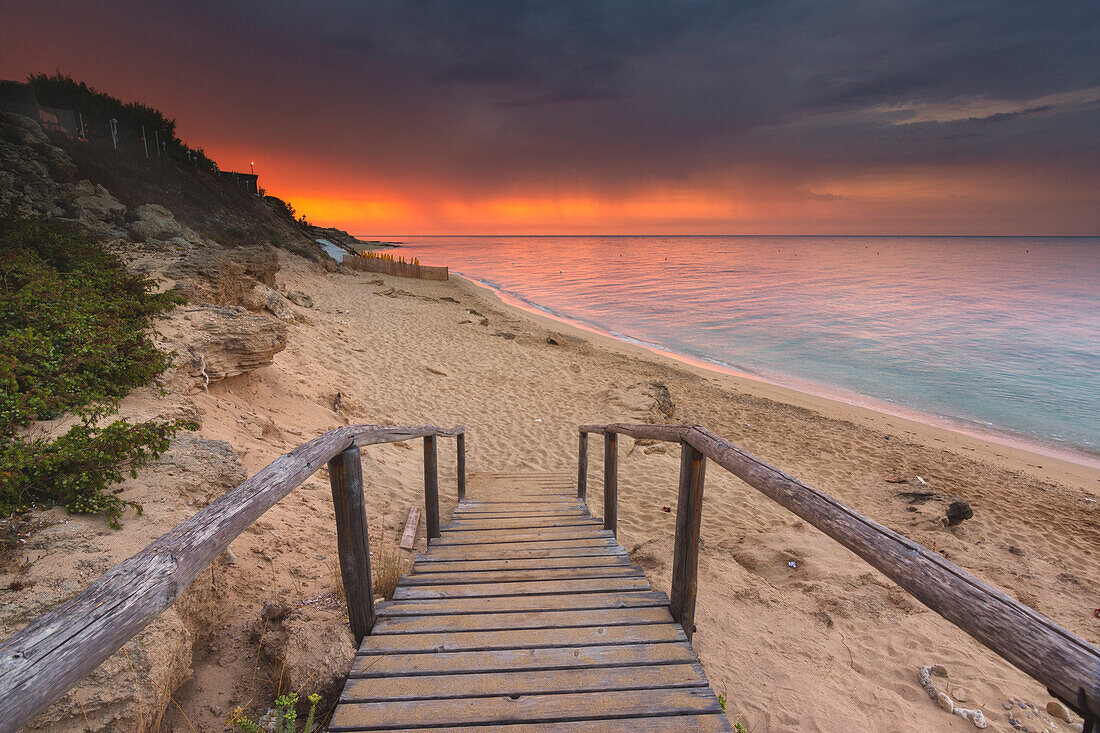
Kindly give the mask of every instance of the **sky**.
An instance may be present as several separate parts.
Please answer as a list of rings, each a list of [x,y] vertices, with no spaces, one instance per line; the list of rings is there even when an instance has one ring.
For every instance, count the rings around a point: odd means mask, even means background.
[[[253,161],[262,187],[294,204],[314,222],[370,236],[449,234],[1100,234],[1100,23],[1095,0],[1013,2],[896,0],[811,2],[571,0],[217,1],[163,2],[0,0],[0,78],[24,79],[29,73],[62,71],[127,101],[142,100],[176,119],[178,135],[228,169],[246,170]]]

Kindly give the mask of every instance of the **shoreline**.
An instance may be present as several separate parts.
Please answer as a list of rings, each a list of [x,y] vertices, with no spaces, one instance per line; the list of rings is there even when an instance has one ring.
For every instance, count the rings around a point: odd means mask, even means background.
[[[846,401],[842,396],[821,394],[778,382],[714,362],[699,359],[636,340],[620,337],[591,325],[555,314],[488,284],[451,271],[451,278],[461,289],[513,314],[531,320],[544,327],[589,340],[615,353],[678,366],[692,373],[714,381],[726,388],[817,412],[827,417],[852,422],[888,435],[892,434],[934,448],[955,446],[1006,468],[1023,471],[1043,480],[1096,484],[1094,495],[1100,496],[1100,456],[1020,436],[958,423],[953,419],[898,407],[861,395],[855,395],[872,403],[862,404]]]

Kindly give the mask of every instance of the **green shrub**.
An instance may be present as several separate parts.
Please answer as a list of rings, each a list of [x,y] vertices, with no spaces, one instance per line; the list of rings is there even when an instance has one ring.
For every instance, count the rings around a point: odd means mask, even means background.
[[[109,119],[116,119],[120,127],[131,130],[135,134],[143,128],[148,141],[158,140],[164,144],[166,153],[179,160],[185,159],[205,170],[216,170],[216,164],[206,156],[202,149],[189,148],[176,135],[176,121],[165,117],[160,111],[139,102],[124,103],[119,99],[96,89],[83,82],[79,82],[58,70],[52,76],[42,73],[30,75],[28,82],[33,86],[38,102],[46,106],[73,110],[87,116],[89,121],[96,119],[104,123]],[[105,128],[97,133],[103,136]]]
[[[127,271],[121,260],[78,226],[44,220],[2,219],[0,223],[0,513],[8,514],[38,505],[62,504],[72,512],[107,514],[114,526],[126,503],[107,489],[165,450],[176,431],[197,426],[187,421],[133,424],[119,419],[105,426],[98,424],[132,388],[149,383],[170,364],[170,356],[158,350],[147,335],[154,318],[182,302],[176,295],[152,293],[153,282]],[[77,415],[83,422],[56,439],[22,436],[20,429],[67,413]]]
[[[275,702],[274,717],[275,729],[276,733],[299,733],[296,707],[299,701],[299,697],[295,692],[278,697]],[[235,727],[248,733],[261,733],[268,728],[253,721],[243,714],[243,710],[236,709],[228,722]],[[310,706],[304,725],[300,733],[313,733],[319,727],[315,724],[317,707],[320,701],[320,695],[315,693],[308,696]]]

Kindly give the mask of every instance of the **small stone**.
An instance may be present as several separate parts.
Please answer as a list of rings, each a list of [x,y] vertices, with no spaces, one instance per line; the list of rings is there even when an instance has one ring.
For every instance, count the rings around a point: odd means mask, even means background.
[[[1012,708],[1012,703],[1007,701],[1003,703],[1003,706],[1005,710],[1011,710]]]
[[[447,376],[447,374],[444,370],[434,367],[429,366],[427,369],[428,372],[434,374],[443,376]]]
[[[953,713],[954,709],[954,705],[950,697],[945,693],[939,692],[937,696],[937,702],[943,710],[949,713]]]
[[[959,687],[955,689],[953,695],[954,699],[959,702],[967,702],[970,698],[969,693],[967,689],[963,687]]]
[[[279,599],[265,601],[261,611],[261,618],[266,621],[271,622],[280,620],[289,614],[292,610],[290,604],[283,600]]]
[[[546,343],[550,345],[559,345],[559,342],[555,339],[551,337],[546,338]]]
[[[961,499],[957,499],[950,504],[946,510],[947,526],[953,526],[973,517],[974,513],[970,505],[965,501]]]
[[[949,676],[947,668],[944,665],[938,664],[931,666],[931,673],[936,676],[946,678]]]
[[[1057,701],[1049,701],[1046,705],[1046,712],[1053,717],[1068,723],[1073,723],[1073,716],[1066,706]]]

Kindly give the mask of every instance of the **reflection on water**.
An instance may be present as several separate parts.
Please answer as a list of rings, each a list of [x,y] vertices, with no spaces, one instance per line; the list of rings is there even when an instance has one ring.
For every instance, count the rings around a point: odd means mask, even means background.
[[[909,408],[1100,452],[1100,238],[748,237],[435,237],[406,239],[406,254],[479,280],[548,311],[623,336],[781,381],[790,378],[848,390]]]

